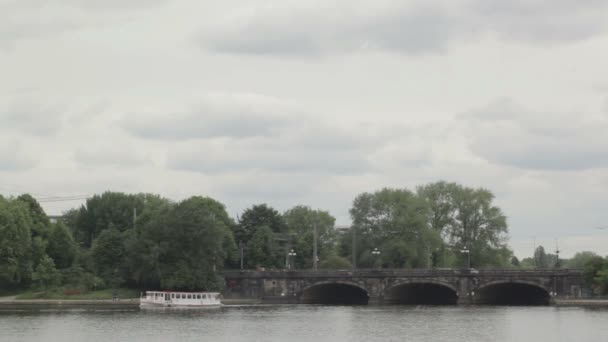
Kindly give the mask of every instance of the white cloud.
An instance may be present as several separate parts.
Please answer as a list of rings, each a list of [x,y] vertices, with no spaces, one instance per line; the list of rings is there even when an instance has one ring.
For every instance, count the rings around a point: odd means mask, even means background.
[[[223,52],[266,55],[322,55],[330,53],[347,53],[361,51],[387,50],[416,55],[445,52],[451,43],[483,38],[486,34],[495,34],[506,40],[545,44],[550,44],[583,40],[605,33],[608,28],[605,13],[608,3],[600,1],[492,1],[480,0],[438,1],[380,1],[374,4],[348,1],[310,2],[304,5],[287,2],[237,11],[215,25],[205,28],[202,35],[202,43],[207,48]]]
[[[123,126],[132,134],[148,139],[185,140],[201,138],[228,137],[244,138],[249,137],[260,137],[274,135],[292,119],[290,115],[297,114],[288,104],[275,99],[257,95],[224,94],[218,95],[203,96],[198,104],[177,113],[175,108],[160,114],[157,109],[151,113],[130,115],[123,122]]]
[[[539,112],[528,110],[510,100],[500,100],[460,117],[470,139],[470,148],[479,156],[491,162],[529,169],[568,170],[582,170],[592,168],[608,168],[608,137],[605,133],[608,129],[608,118],[600,119],[584,113],[545,112]]]

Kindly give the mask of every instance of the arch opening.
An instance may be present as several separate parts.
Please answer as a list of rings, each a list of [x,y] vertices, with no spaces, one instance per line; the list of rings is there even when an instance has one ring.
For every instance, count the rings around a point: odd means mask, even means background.
[[[412,305],[456,305],[458,300],[458,296],[455,290],[445,285],[434,283],[407,283],[392,287],[387,292],[384,298],[384,302],[387,304]]]
[[[550,305],[550,295],[545,289],[540,286],[526,283],[508,282],[503,283],[491,284],[477,290],[474,295],[473,300],[474,304],[493,305],[518,305],[522,306],[541,305]]]
[[[369,296],[366,290],[354,285],[342,283],[326,283],[314,285],[304,290],[300,298],[300,302],[304,304],[316,304],[339,305],[364,305],[368,304]]]

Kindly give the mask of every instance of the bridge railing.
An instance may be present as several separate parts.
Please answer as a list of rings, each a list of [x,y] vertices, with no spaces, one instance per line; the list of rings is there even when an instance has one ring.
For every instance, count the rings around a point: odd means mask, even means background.
[[[583,270],[577,269],[531,269],[527,270],[515,269],[450,269],[436,268],[434,269],[368,269],[346,270],[320,270],[316,271],[312,270],[227,270],[223,272],[225,277],[234,278],[263,278],[282,277],[287,278],[310,277],[351,277],[355,276],[366,277],[407,276],[465,276],[469,275],[486,276],[569,276],[580,276]]]

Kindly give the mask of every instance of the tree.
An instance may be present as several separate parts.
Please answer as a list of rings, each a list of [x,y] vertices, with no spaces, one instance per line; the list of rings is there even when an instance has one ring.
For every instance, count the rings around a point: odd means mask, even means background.
[[[32,278],[31,231],[33,224],[27,206],[23,202],[14,200],[8,200],[0,196],[0,287],[14,287],[25,286]]]
[[[75,239],[87,247],[91,246],[93,241],[106,229],[114,228],[121,232],[134,227],[134,211],[142,213],[146,198],[146,194],[132,195],[116,192],[106,192],[101,195],[96,195],[87,199],[86,204],[79,209],[76,221],[76,230]]]
[[[321,269],[338,270],[347,270],[352,268],[352,264],[345,258],[334,254],[326,257],[318,264]]]
[[[514,255],[511,259],[511,265],[518,268],[520,267],[520,263],[519,259],[515,256]]]
[[[165,229],[166,246],[161,249],[159,257],[160,281],[162,287],[187,290],[216,290],[224,286],[219,271],[223,268],[224,260],[234,253],[236,249],[230,228],[234,224],[227,214],[224,205],[210,198],[195,196],[181,202],[171,208]]]
[[[282,217],[278,211],[271,207],[265,204],[261,204],[259,205],[255,205],[250,208],[245,210],[241,216],[238,223],[234,228],[234,235],[235,241],[246,243],[250,240],[255,233],[258,227],[265,226],[269,227],[273,233],[287,233],[287,227]]]
[[[429,267],[431,263],[431,253],[439,248],[442,243],[440,235],[437,231],[430,229],[427,219],[428,213],[425,201],[407,189],[390,189],[386,188],[374,193],[363,193],[356,197],[350,212],[353,222],[352,228],[356,235],[357,258],[363,262],[358,266],[367,267],[373,266],[373,259],[369,256],[374,248],[378,248],[381,252],[383,265],[389,267],[401,267],[405,266],[418,267]]]
[[[71,267],[76,257],[78,252],[78,247],[67,227],[62,223],[58,223],[51,226],[48,241],[47,253],[53,260],[58,269],[63,269]]]
[[[534,258],[535,264],[537,268],[548,268],[549,266],[549,261],[547,255],[543,246],[538,246],[535,250],[534,254]]]
[[[283,217],[288,229],[289,235],[293,237],[293,248],[297,251],[296,264],[299,268],[311,268],[313,264],[314,234],[315,228],[317,233],[317,257],[322,260],[335,252],[336,244],[336,235],[334,230],[335,218],[331,216],[328,212],[319,210],[313,210],[309,207],[305,206],[297,206],[283,213]]]
[[[570,268],[579,269],[583,269],[586,264],[592,259],[598,257],[599,257],[596,253],[588,251],[584,251],[576,253],[572,258],[571,258],[566,261],[565,266],[565,267]]]
[[[502,266],[508,265],[511,254],[506,245],[507,234],[508,230],[506,218],[501,209],[492,204],[494,196],[491,192],[485,189],[474,189],[452,184],[451,188],[454,214],[453,218],[446,228],[446,235],[456,254],[459,255],[460,263],[464,265],[464,259],[468,257],[463,253],[457,253],[466,247],[470,252],[470,262],[472,267]]]
[[[41,287],[45,291],[49,288],[59,285],[61,279],[61,275],[57,270],[53,261],[49,256],[45,255],[41,260],[38,266],[37,266],[33,275],[33,279],[37,285]]]
[[[277,268],[282,266],[282,260],[280,251],[277,245],[271,228],[267,226],[259,226],[249,242],[247,248],[247,262],[250,267],[254,267]]]
[[[588,260],[585,264],[583,270],[583,278],[586,284],[594,288],[595,292],[604,293],[608,288],[608,283],[604,283],[603,281],[606,280],[605,273],[602,273],[603,271],[608,270],[608,261],[603,258],[599,256],[595,256]]]
[[[21,194],[16,200],[21,202],[25,204],[32,222],[32,230],[31,228],[32,237],[39,236],[46,238],[50,225],[50,221],[48,217],[42,208],[37,200],[28,194]]]
[[[103,279],[108,286],[115,287],[120,286],[124,280],[122,279],[121,269],[125,256],[126,252],[122,234],[116,228],[111,228],[103,231],[93,243],[91,250],[91,254],[93,259],[96,275]]]

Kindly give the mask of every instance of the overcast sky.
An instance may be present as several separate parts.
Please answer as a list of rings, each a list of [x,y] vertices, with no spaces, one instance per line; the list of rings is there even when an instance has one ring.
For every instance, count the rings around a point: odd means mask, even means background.
[[[300,203],[330,211],[341,225],[351,223],[347,212],[356,194],[386,187],[409,187],[444,179],[491,190],[508,218],[512,246],[519,257],[531,255],[535,241],[553,251],[556,237],[565,257],[584,249],[608,255],[608,230],[595,229],[608,223],[608,0],[489,0],[409,1],[153,0],[0,0],[0,193],[13,196],[26,191],[37,196],[89,195],[105,191],[154,192],[178,201],[192,195],[208,195],[223,202],[233,217],[255,203],[267,203],[282,211]],[[59,214],[83,201],[43,203],[48,214]]]

